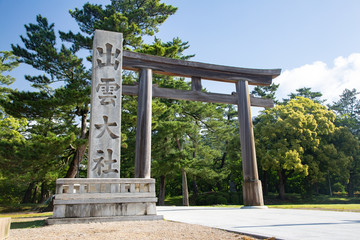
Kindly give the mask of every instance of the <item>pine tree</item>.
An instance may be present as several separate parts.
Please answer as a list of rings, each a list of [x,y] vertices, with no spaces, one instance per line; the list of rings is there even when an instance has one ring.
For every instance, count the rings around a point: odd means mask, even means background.
[[[348,90],[350,89],[345,89],[337,102],[335,102],[328,107],[335,112],[337,116],[336,121],[336,125],[346,128],[359,140],[360,136],[360,101],[357,97],[359,94],[356,89]],[[353,153],[348,169],[349,175],[347,186],[348,196],[353,197],[354,195],[355,188],[360,182],[360,156],[359,151]],[[356,147],[359,148],[359,142],[357,142]]]
[[[79,163],[84,159],[87,143],[87,123],[89,111],[90,93],[90,71],[86,69],[81,58],[77,57],[78,52],[81,48],[91,50],[93,34],[95,29],[99,29],[124,32],[125,47],[139,48],[142,43],[142,35],[152,35],[158,30],[158,26],[164,22],[169,16],[175,13],[176,8],[156,1],[111,1],[110,5],[103,6],[89,3],[84,5],[82,9],[76,9],[70,13],[78,23],[81,33],[59,32],[61,40],[72,43],[70,49],[63,44],[57,48],[54,24],[49,24],[46,18],[38,15],[36,24],[25,25],[27,36],[21,38],[25,47],[17,45],[12,46],[14,54],[19,57],[20,61],[30,65],[39,70],[44,72],[44,75],[36,76],[24,76],[40,92],[26,93],[14,93],[13,102],[6,108],[9,113],[13,109],[24,115],[34,112],[45,118],[53,111],[57,112],[77,136],[77,141],[71,147],[72,157],[66,177],[75,177]],[[43,101],[40,105],[40,99],[51,103],[53,107],[46,105]],[[51,88],[56,83],[62,83],[61,87]],[[76,127],[78,121],[80,121],[80,128]]]

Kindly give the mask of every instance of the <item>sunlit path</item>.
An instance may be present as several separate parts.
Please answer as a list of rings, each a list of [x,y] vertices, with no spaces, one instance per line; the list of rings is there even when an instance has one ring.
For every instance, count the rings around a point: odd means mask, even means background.
[[[268,209],[251,209],[229,208],[207,207],[157,207],[158,215],[163,215],[166,220],[176,221],[207,226],[253,235],[268,237],[275,237],[278,239],[359,239],[360,233],[360,213],[350,212],[321,211],[307,210]]]

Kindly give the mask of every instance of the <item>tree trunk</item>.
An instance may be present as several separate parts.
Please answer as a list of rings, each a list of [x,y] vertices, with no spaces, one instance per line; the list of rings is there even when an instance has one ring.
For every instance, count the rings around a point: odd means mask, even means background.
[[[268,171],[263,170],[263,182],[262,180],[263,186],[263,195],[266,196],[268,195]]]
[[[348,197],[354,197],[354,191],[353,180],[354,174],[352,173],[350,173],[349,182],[348,181],[347,187]]]
[[[217,188],[219,192],[223,190],[222,183],[223,182],[217,181],[216,184]]]
[[[237,191],[235,183],[231,180],[230,179],[229,188],[230,192],[236,192]]]
[[[79,165],[83,159],[83,157],[85,153],[87,145],[88,144],[83,144],[78,147],[75,152],[69,168],[66,174],[65,178],[75,178],[76,174],[78,173],[78,169]],[[86,130],[87,122],[87,110],[82,110],[83,112],[81,115],[82,122],[81,125],[81,132],[80,139],[86,139],[87,137],[87,128]]]
[[[333,194],[332,195],[332,190],[330,176],[329,171],[328,170],[328,177],[329,191],[329,195],[332,196]]]
[[[166,176],[162,175],[160,177],[160,183],[159,198],[159,206],[164,206],[165,204],[165,186]]]
[[[28,187],[25,193],[23,198],[22,203],[30,203],[31,199],[32,190],[33,190],[35,183],[33,182],[31,182]]]
[[[46,199],[46,191],[47,193],[46,188],[46,186],[44,182],[42,182],[41,187],[39,202],[39,203],[43,203]]]
[[[319,186],[317,182],[313,184],[315,185],[314,186],[316,195],[319,195]]]
[[[279,198],[282,200],[286,199],[285,198],[285,178],[284,174],[285,175],[283,171],[282,170],[278,170],[279,182]]]
[[[183,206],[189,206],[189,202],[188,189],[187,181],[186,172],[184,168],[181,169],[182,173],[182,184],[183,200]]]
[[[195,200],[198,196],[199,191],[198,188],[196,178],[196,176],[194,176],[194,178],[192,182],[192,185],[194,197]]]
[[[224,167],[225,163],[225,161],[227,153],[225,152],[224,151],[222,158],[221,157],[221,162],[220,169]]]
[[[38,190],[38,186],[36,185],[32,195],[31,203],[37,203],[37,202],[36,199],[37,201],[36,197]]]
[[[83,158],[84,155],[86,150],[87,145],[85,144],[78,146],[78,148],[75,152],[72,160],[70,164],[70,166],[65,177],[66,178],[75,178],[78,172],[78,167]]]

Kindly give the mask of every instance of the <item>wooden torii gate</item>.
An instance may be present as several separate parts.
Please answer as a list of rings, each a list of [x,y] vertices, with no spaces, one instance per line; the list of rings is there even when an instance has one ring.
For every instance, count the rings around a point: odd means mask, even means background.
[[[257,69],[241,68],[209,64],[197,62],[173,59],[131,52],[129,51],[123,51],[123,69],[136,71],[140,72],[139,86],[122,85],[122,94],[127,95],[138,95],[138,101],[137,123],[136,144],[135,169],[135,178],[150,178],[151,160],[151,137],[152,97],[166,98],[171,99],[208,102],[231,104],[238,104],[238,115],[240,134],[243,171],[244,180],[243,183],[243,197],[245,206],[264,206],[261,182],[259,179],[258,174],[253,129],[250,106],[264,107],[266,108],[273,107],[273,100],[258,98],[249,95],[248,85],[259,85],[266,86],[272,84],[272,79],[280,75],[282,69]],[[191,78],[192,83],[191,91],[165,88],[160,88],[152,84],[152,73],[164,75],[187,77]],[[236,94],[203,93],[202,90],[201,79],[213,80],[223,82],[228,82],[236,84]]]

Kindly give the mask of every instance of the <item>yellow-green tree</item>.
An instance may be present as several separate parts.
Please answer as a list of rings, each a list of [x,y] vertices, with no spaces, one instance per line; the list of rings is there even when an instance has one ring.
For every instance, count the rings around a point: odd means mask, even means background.
[[[320,146],[322,137],[332,134],[335,130],[335,114],[331,111],[327,110],[327,108],[307,98],[299,97],[290,101],[283,105],[278,105],[274,108],[266,110],[260,115],[255,128],[255,134],[258,159],[261,161],[261,165],[264,170],[272,170],[276,171],[279,179],[279,198],[285,199],[285,183],[289,176],[294,173],[306,176],[313,171],[312,167],[314,162],[308,157],[318,150]]]

